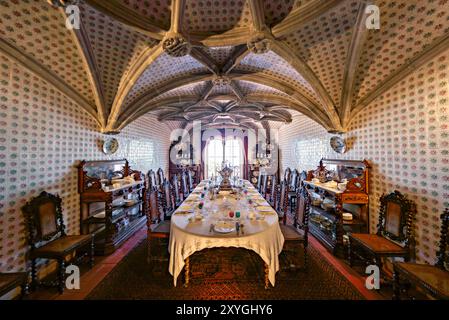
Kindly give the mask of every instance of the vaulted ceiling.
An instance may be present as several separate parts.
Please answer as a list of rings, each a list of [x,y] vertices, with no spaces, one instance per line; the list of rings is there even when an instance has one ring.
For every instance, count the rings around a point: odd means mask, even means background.
[[[97,120],[100,130],[106,133],[118,132],[129,123],[146,113],[154,113],[161,121],[184,126],[198,119],[211,126],[231,126],[252,128],[272,124],[290,122],[293,114],[299,112],[313,119],[329,131],[342,132],[347,129],[352,118],[372,101],[423,63],[449,48],[449,12],[447,0],[375,0],[368,2],[380,8],[380,30],[370,30],[365,27],[367,1],[361,0],[93,0],[0,0],[0,50],[43,77],[74,100]],[[81,17],[80,29],[71,30],[65,27],[66,18],[65,5],[78,4]]]

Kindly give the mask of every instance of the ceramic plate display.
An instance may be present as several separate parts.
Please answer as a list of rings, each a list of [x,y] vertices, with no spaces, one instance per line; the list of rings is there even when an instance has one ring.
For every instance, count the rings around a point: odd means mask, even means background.
[[[219,233],[229,233],[235,230],[235,226],[232,222],[224,221],[220,221],[216,223],[213,230]]]
[[[105,139],[103,143],[103,152],[106,154],[113,154],[116,152],[117,152],[119,145],[118,140],[114,138],[108,138],[110,139]]]
[[[344,153],[346,150],[346,144],[344,139],[338,136],[332,136],[330,140],[330,144],[333,150],[338,153]]]

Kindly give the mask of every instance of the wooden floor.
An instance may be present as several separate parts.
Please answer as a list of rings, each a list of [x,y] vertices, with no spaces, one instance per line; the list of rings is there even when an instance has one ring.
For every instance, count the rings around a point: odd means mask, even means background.
[[[96,257],[95,267],[82,273],[80,286],[80,290],[67,290],[61,295],[54,289],[41,289],[29,295],[27,299],[36,300],[81,300],[85,298],[130,251],[146,237],[146,228],[143,228],[121,246],[117,251],[110,255],[105,257]],[[352,283],[367,300],[382,300],[387,298],[374,291],[365,288],[365,278],[347,265],[347,263],[335,257],[329,252],[312,236],[309,236],[310,245],[314,246],[322,255],[324,259],[328,260],[338,271]]]

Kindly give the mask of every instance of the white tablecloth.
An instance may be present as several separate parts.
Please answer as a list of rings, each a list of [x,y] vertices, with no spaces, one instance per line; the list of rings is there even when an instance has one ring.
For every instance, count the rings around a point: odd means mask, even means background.
[[[185,264],[185,259],[195,252],[208,248],[219,247],[235,247],[244,248],[255,251],[269,267],[268,277],[271,284],[275,286],[275,275],[279,268],[279,260],[278,256],[282,250],[284,242],[284,238],[279,227],[278,216],[274,210],[258,214],[258,218],[264,220],[249,220],[249,211],[243,209],[241,203],[247,199],[236,200],[229,195],[224,199],[222,195],[217,200],[205,200],[206,215],[203,220],[194,220],[194,214],[178,214],[188,206],[196,207],[200,199],[198,194],[203,190],[204,182],[202,182],[173,215],[171,219],[171,224],[169,248],[170,255],[169,270],[174,279],[174,286],[176,286],[177,279]],[[211,224],[224,217],[229,210],[242,211],[240,221],[244,226],[244,234],[237,235],[235,231],[228,234],[220,234],[210,230]],[[264,207],[269,205],[247,180],[245,181],[251,197]],[[218,213],[212,213],[209,207],[213,202],[218,205],[219,209]],[[230,209],[223,207],[226,202],[231,205]]]

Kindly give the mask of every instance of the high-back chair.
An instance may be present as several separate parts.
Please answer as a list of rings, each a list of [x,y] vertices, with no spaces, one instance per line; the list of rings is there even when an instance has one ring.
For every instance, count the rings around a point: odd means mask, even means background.
[[[183,199],[186,199],[190,193],[189,187],[188,184],[188,179],[186,170],[183,170],[181,174],[181,190]]]
[[[280,219],[282,219],[287,215],[288,211],[288,185],[286,181],[282,181],[277,191],[276,202],[276,207],[275,205],[276,212],[277,212]]]
[[[291,179],[291,169],[288,167],[287,167],[284,172],[283,182],[284,181],[286,181],[287,185],[290,185]]]
[[[263,175],[259,170],[259,174],[257,178],[257,191],[259,191],[260,193],[262,182]]]
[[[194,179],[194,175],[195,173],[191,170],[189,169],[187,172],[188,183],[189,191],[190,192],[192,192],[194,190],[195,186]]]
[[[148,180],[148,188],[152,190],[157,190],[158,188],[158,183],[157,181],[155,172],[151,169],[150,169],[147,174]]]
[[[281,231],[284,237],[285,241],[284,247],[286,248],[285,252],[289,252],[289,244],[299,244],[303,246],[304,260],[304,269],[307,269],[307,258],[308,236],[308,223],[311,206],[311,198],[309,193],[306,187],[302,187],[297,189],[297,202],[298,202],[293,219],[293,223],[291,224],[289,223],[286,215],[284,215],[282,224],[280,224]],[[288,267],[292,267],[296,268],[296,267],[293,263]]]
[[[175,203],[174,199],[173,190],[169,180],[165,180],[162,186],[162,200],[163,200],[162,204],[162,208],[164,213],[165,219],[169,219],[175,209]]]
[[[152,253],[152,249],[156,247],[161,251],[165,251],[165,247],[167,244],[161,239],[168,239],[170,234],[170,220],[165,220],[162,218],[164,215],[160,210],[160,206],[156,190],[151,190],[146,193],[147,199],[146,203],[148,207],[145,211],[147,216],[147,244],[148,252],[147,259],[149,263],[156,260],[156,261],[167,260],[167,258],[162,256],[158,256]]]
[[[264,197],[265,199],[267,191],[268,175],[266,174],[264,174],[261,179],[261,186],[259,191],[263,198]]]
[[[290,206],[291,213],[295,211],[296,199],[296,191],[298,187],[299,174],[297,169],[293,169],[295,170],[291,171],[290,180],[288,186],[288,199]]]
[[[270,205],[274,207],[275,205],[276,192],[277,184],[277,175],[275,174],[273,175],[271,175],[269,181],[269,187],[267,188],[267,192],[266,199]]]
[[[36,261],[38,258],[53,259],[58,261],[58,288],[60,293],[63,293],[65,286],[65,275],[66,262],[73,260],[68,258],[73,257],[78,250],[84,250],[90,255],[90,267],[92,267],[94,262],[94,238],[93,234],[83,235],[66,235],[62,211],[62,200],[58,195],[54,195],[43,191],[40,195],[34,198],[22,207],[28,228],[28,242],[30,247],[30,251],[32,284],[34,290],[39,283],[37,277]]]
[[[414,285],[430,295],[436,299],[445,300],[449,300],[449,256],[448,252],[449,248],[449,209],[447,207],[441,216],[441,231],[440,235],[439,248],[437,252],[437,260],[434,266],[426,264],[421,264],[402,262],[395,262],[393,266],[394,272],[393,276],[394,280],[393,285],[393,299],[400,299],[401,291],[401,281]]]
[[[382,195],[380,199],[380,206],[378,227],[377,234],[355,233],[349,234],[348,253],[350,266],[353,263],[354,253],[358,253],[358,256],[366,260],[370,260],[374,259],[374,263],[382,270],[382,258],[391,257],[401,257],[408,261],[411,255],[411,247],[413,240],[413,222],[416,211],[416,207],[413,201],[409,200],[402,194],[398,191],[386,195]]]
[[[161,187],[165,180],[164,173],[163,169],[161,168],[160,167],[157,171],[157,182],[160,189],[161,191]]]
[[[173,197],[174,199],[175,208],[176,208],[181,204],[182,200],[179,187],[180,187],[179,184],[178,175],[176,174],[174,174],[172,178]]]

